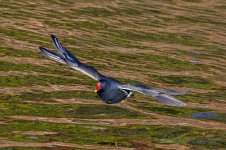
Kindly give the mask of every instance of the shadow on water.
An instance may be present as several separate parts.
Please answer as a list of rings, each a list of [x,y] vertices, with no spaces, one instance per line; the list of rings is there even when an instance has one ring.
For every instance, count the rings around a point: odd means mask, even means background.
[[[192,116],[192,118],[199,119],[214,119],[218,118],[218,115],[214,113],[210,112],[197,112],[199,113],[194,113],[190,116]]]

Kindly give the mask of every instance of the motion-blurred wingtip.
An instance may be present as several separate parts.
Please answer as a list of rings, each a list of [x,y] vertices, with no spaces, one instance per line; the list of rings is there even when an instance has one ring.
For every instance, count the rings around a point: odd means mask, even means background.
[[[176,103],[178,104],[165,104],[171,106],[183,107],[187,106],[187,104],[182,102],[180,104]]]
[[[52,34],[51,33],[51,38],[56,38],[56,36]]]
[[[161,94],[161,95],[154,97],[161,102],[171,106],[186,106],[186,103],[183,102],[174,98],[174,97],[164,94]]]
[[[40,46],[39,49],[42,50],[44,48]]]
[[[39,47],[39,49],[42,53],[44,50],[44,48],[43,47]]]
[[[42,53],[46,53],[46,51],[49,51],[43,47],[39,47],[39,49],[41,52]]]
[[[185,107],[183,106],[187,106],[187,104],[183,102],[182,101],[180,105],[177,106]]]

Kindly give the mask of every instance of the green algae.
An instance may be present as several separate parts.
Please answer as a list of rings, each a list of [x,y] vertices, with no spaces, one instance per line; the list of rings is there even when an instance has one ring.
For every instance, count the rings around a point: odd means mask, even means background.
[[[217,90],[222,88],[222,87],[213,83],[209,80],[205,79],[201,77],[195,77],[179,76],[163,76],[151,75],[150,77],[154,78],[156,81],[156,79],[161,82],[164,83],[172,85],[180,86],[184,87],[200,89],[204,89]]]
[[[71,85],[80,83],[81,85],[82,81],[76,79],[72,79],[59,77],[49,76],[42,75],[36,76],[26,75],[24,76],[0,76],[0,85],[4,87],[13,87],[30,86],[39,85],[46,86],[52,84],[58,84],[63,85],[68,84],[66,85]]]
[[[157,113],[161,114],[174,116],[179,117],[191,117],[190,115],[194,113],[201,112],[211,111],[209,110],[211,109],[206,109],[202,108],[198,109],[194,109],[183,107],[172,107],[164,105],[156,104],[147,104],[145,103],[139,106],[138,107],[148,111]]]
[[[23,50],[11,48],[5,47],[0,47],[0,56],[7,56],[22,57],[37,58],[41,58],[40,54],[39,53],[27,50]]]
[[[57,104],[52,105],[44,104],[38,104],[18,103],[20,102],[14,103],[2,102],[0,103],[1,109],[0,116],[2,117],[6,117],[12,115],[19,115],[34,116],[51,117],[55,117],[76,118],[97,118],[101,119],[106,118],[143,118],[147,117],[148,118],[152,118],[145,115],[140,114],[126,109],[115,106],[107,105],[96,105],[72,104],[74,105],[68,104],[61,104],[57,105]]]
[[[123,127],[96,126],[87,125],[65,124],[63,126],[60,124],[43,122],[35,121],[12,121],[7,125],[0,125],[0,129],[8,133],[8,136],[11,136],[10,140],[22,141],[26,140],[26,136],[20,136],[16,134],[11,133],[8,131],[43,131],[56,132],[59,134],[51,135],[39,136],[41,142],[47,141],[51,141],[70,142],[75,143],[104,145],[109,144],[120,146],[130,147],[134,145],[132,141],[141,140],[158,142],[168,144],[178,143],[189,146],[193,147],[206,148],[225,148],[225,144],[226,134],[224,131],[217,131],[200,129],[196,128],[177,126],[145,126],[135,125]],[[13,137],[16,136],[17,138]]]
[[[29,42],[38,45],[48,47],[53,46],[48,37],[44,37],[37,29],[39,27],[34,24],[34,29],[30,26],[25,26],[23,21],[29,19],[37,19],[43,26],[39,28],[48,28],[47,33],[52,32],[56,29],[58,34],[62,34],[66,37],[61,38],[66,45],[80,47],[85,50],[74,51],[76,55],[87,60],[98,61],[98,63],[87,63],[99,69],[106,70],[110,69],[134,71],[149,76],[150,80],[145,84],[152,85],[154,81],[163,84],[196,89],[209,90],[214,90],[217,92],[201,94],[195,93],[176,97],[184,102],[195,102],[199,103],[212,102],[225,102],[225,89],[214,82],[209,78],[180,76],[156,76],[152,75],[152,70],[165,70],[176,71],[197,70],[208,73],[210,69],[224,70],[222,65],[216,67],[211,64],[207,65],[198,64],[194,65],[185,60],[183,61],[165,56],[142,53],[130,54],[130,48],[135,48],[149,51],[153,49],[158,53],[160,49],[139,44],[140,41],[158,43],[168,43],[177,46],[184,46],[190,50],[201,51],[205,52],[206,56],[195,57],[198,59],[214,59],[219,58],[223,59],[225,46],[220,40],[216,42],[206,38],[207,32],[203,26],[211,26],[213,30],[208,32],[221,35],[224,35],[224,31],[225,22],[220,15],[225,6],[223,2],[218,2],[214,9],[200,6],[202,5],[200,0],[184,0],[179,3],[185,3],[186,6],[182,5],[178,8],[178,2],[173,0],[161,0],[150,5],[142,1],[134,3],[129,2],[120,2],[113,7],[101,5],[103,1],[99,0],[87,0],[94,6],[99,5],[102,7],[88,7],[83,9],[77,8],[76,3],[85,3],[81,0],[76,1],[70,0],[54,0],[29,3],[22,0],[16,2],[4,1],[0,4],[1,12],[1,17],[17,23],[15,25],[8,28],[3,24],[0,29],[0,33],[1,39],[6,38]],[[120,146],[140,148],[133,143],[137,140],[146,141],[157,143],[186,145],[192,149],[225,149],[225,144],[226,136],[224,131],[216,130],[206,130],[188,127],[174,126],[138,126],[112,127],[85,125],[58,124],[35,121],[22,121],[6,119],[10,115],[21,115],[63,117],[94,118],[144,118],[148,117],[130,111],[112,106],[98,105],[60,105],[53,106],[23,103],[25,100],[45,102],[54,102],[55,98],[63,99],[66,98],[81,98],[93,100],[99,100],[95,93],[84,91],[64,91],[50,92],[35,91],[28,93],[21,93],[21,95],[9,95],[1,94],[0,96],[2,120],[6,120],[8,124],[0,126],[0,137],[6,137],[10,140],[28,142],[47,142],[56,141],[72,143],[85,144]],[[7,87],[23,87],[21,86],[60,84],[66,85],[75,84],[93,85],[96,83],[79,72],[73,72],[65,66],[54,63],[44,66],[4,62],[0,62],[0,71],[10,71],[33,72],[51,74],[46,76],[21,75],[17,77],[15,76],[0,77],[0,85]],[[179,117],[191,117],[188,115],[201,111],[211,111],[207,109],[193,109],[172,107],[155,104],[147,104],[139,106],[144,110],[157,113]],[[25,50],[9,48],[5,46],[0,48],[0,56],[26,57],[46,59],[39,54],[31,51],[29,51],[25,46]],[[54,131],[59,133],[56,135],[51,135],[39,136],[37,141],[29,139],[29,135],[23,135],[12,133],[16,130],[33,130]],[[128,48],[128,53],[112,52],[103,50],[99,50],[100,45]],[[81,31],[87,33],[94,33],[96,36],[85,37],[73,35],[75,30]],[[218,117],[210,120],[215,121],[225,122],[225,113],[215,111]],[[117,78],[125,82],[135,82],[126,78]],[[222,80],[224,76],[217,76],[214,75],[217,81]],[[74,79],[64,78],[63,76],[71,77],[75,75],[79,79]],[[192,30],[188,27],[197,25],[200,28]],[[46,149],[44,148],[13,148],[12,149]],[[176,51],[182,51],[183,47],[172,50],[172,54]],[[161,31],[161,29],[168,29],[168,27],[176,27],[171,31],[165,30]],[[141,96],[137,97],[137,101],[147,99]],[[182,28],[186,29],[187,26],[188,28],[185,32],[179,32]],[[168,10],[168,9],[177,11],[177,15]],[[54,77],[50,75],[57,75],[60,77]],[[107,18],[104,22],[100,20]],[[116,21],[107,22],[112,19]],[[81,18],[86,20],[81,22]],[[5,44],[0,41],[1,45]],[[140,31],[143,27],[144,31]],[[178,33],[175,29],[179,29]],[[22,19],[21,24],[19,19]]]

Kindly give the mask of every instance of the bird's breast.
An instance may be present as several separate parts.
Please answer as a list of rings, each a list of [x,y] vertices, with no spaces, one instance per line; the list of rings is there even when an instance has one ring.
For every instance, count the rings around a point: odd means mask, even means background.
[[[111,104],[118,103],[120,102],[127,97],[126,93],[119,89],[105,89],[107,90],[98,92],[98,96],[106,103]]]

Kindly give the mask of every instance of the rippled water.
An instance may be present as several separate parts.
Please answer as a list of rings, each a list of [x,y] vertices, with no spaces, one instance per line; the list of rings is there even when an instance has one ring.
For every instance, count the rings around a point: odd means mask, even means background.
[[[226,59],[225,51],[226,47],[226,0],[221,0],[202,1],[200,0],[162,0],[158,1],[152,0],[131,0],[127,1],[111,0],[107,1],[97,0],[64,0],[44,0],[30,1],[26,0],[12,1],[2,0],[0,4],[0,57],[0,148],[17,150],[52,149],[128,149],[132,148],[137,149],[226,149],[226,81],[225,77]],[[185,107],[174,107],[162,105],[153,99],[138,93],[123,103],[115,105],[105,105],[92,90],[95,89],[96,82],[80,72],[50,60],[40,54],[38,47],[42,46],[54,50],[49,34],[55,34],[69,50],[83,62],[94,67],[105,75],[113,77],[125,83],[141,83],[154,88],[165,88],[178,91],[192,91],[192,93],[175,97],[189,104]]]

